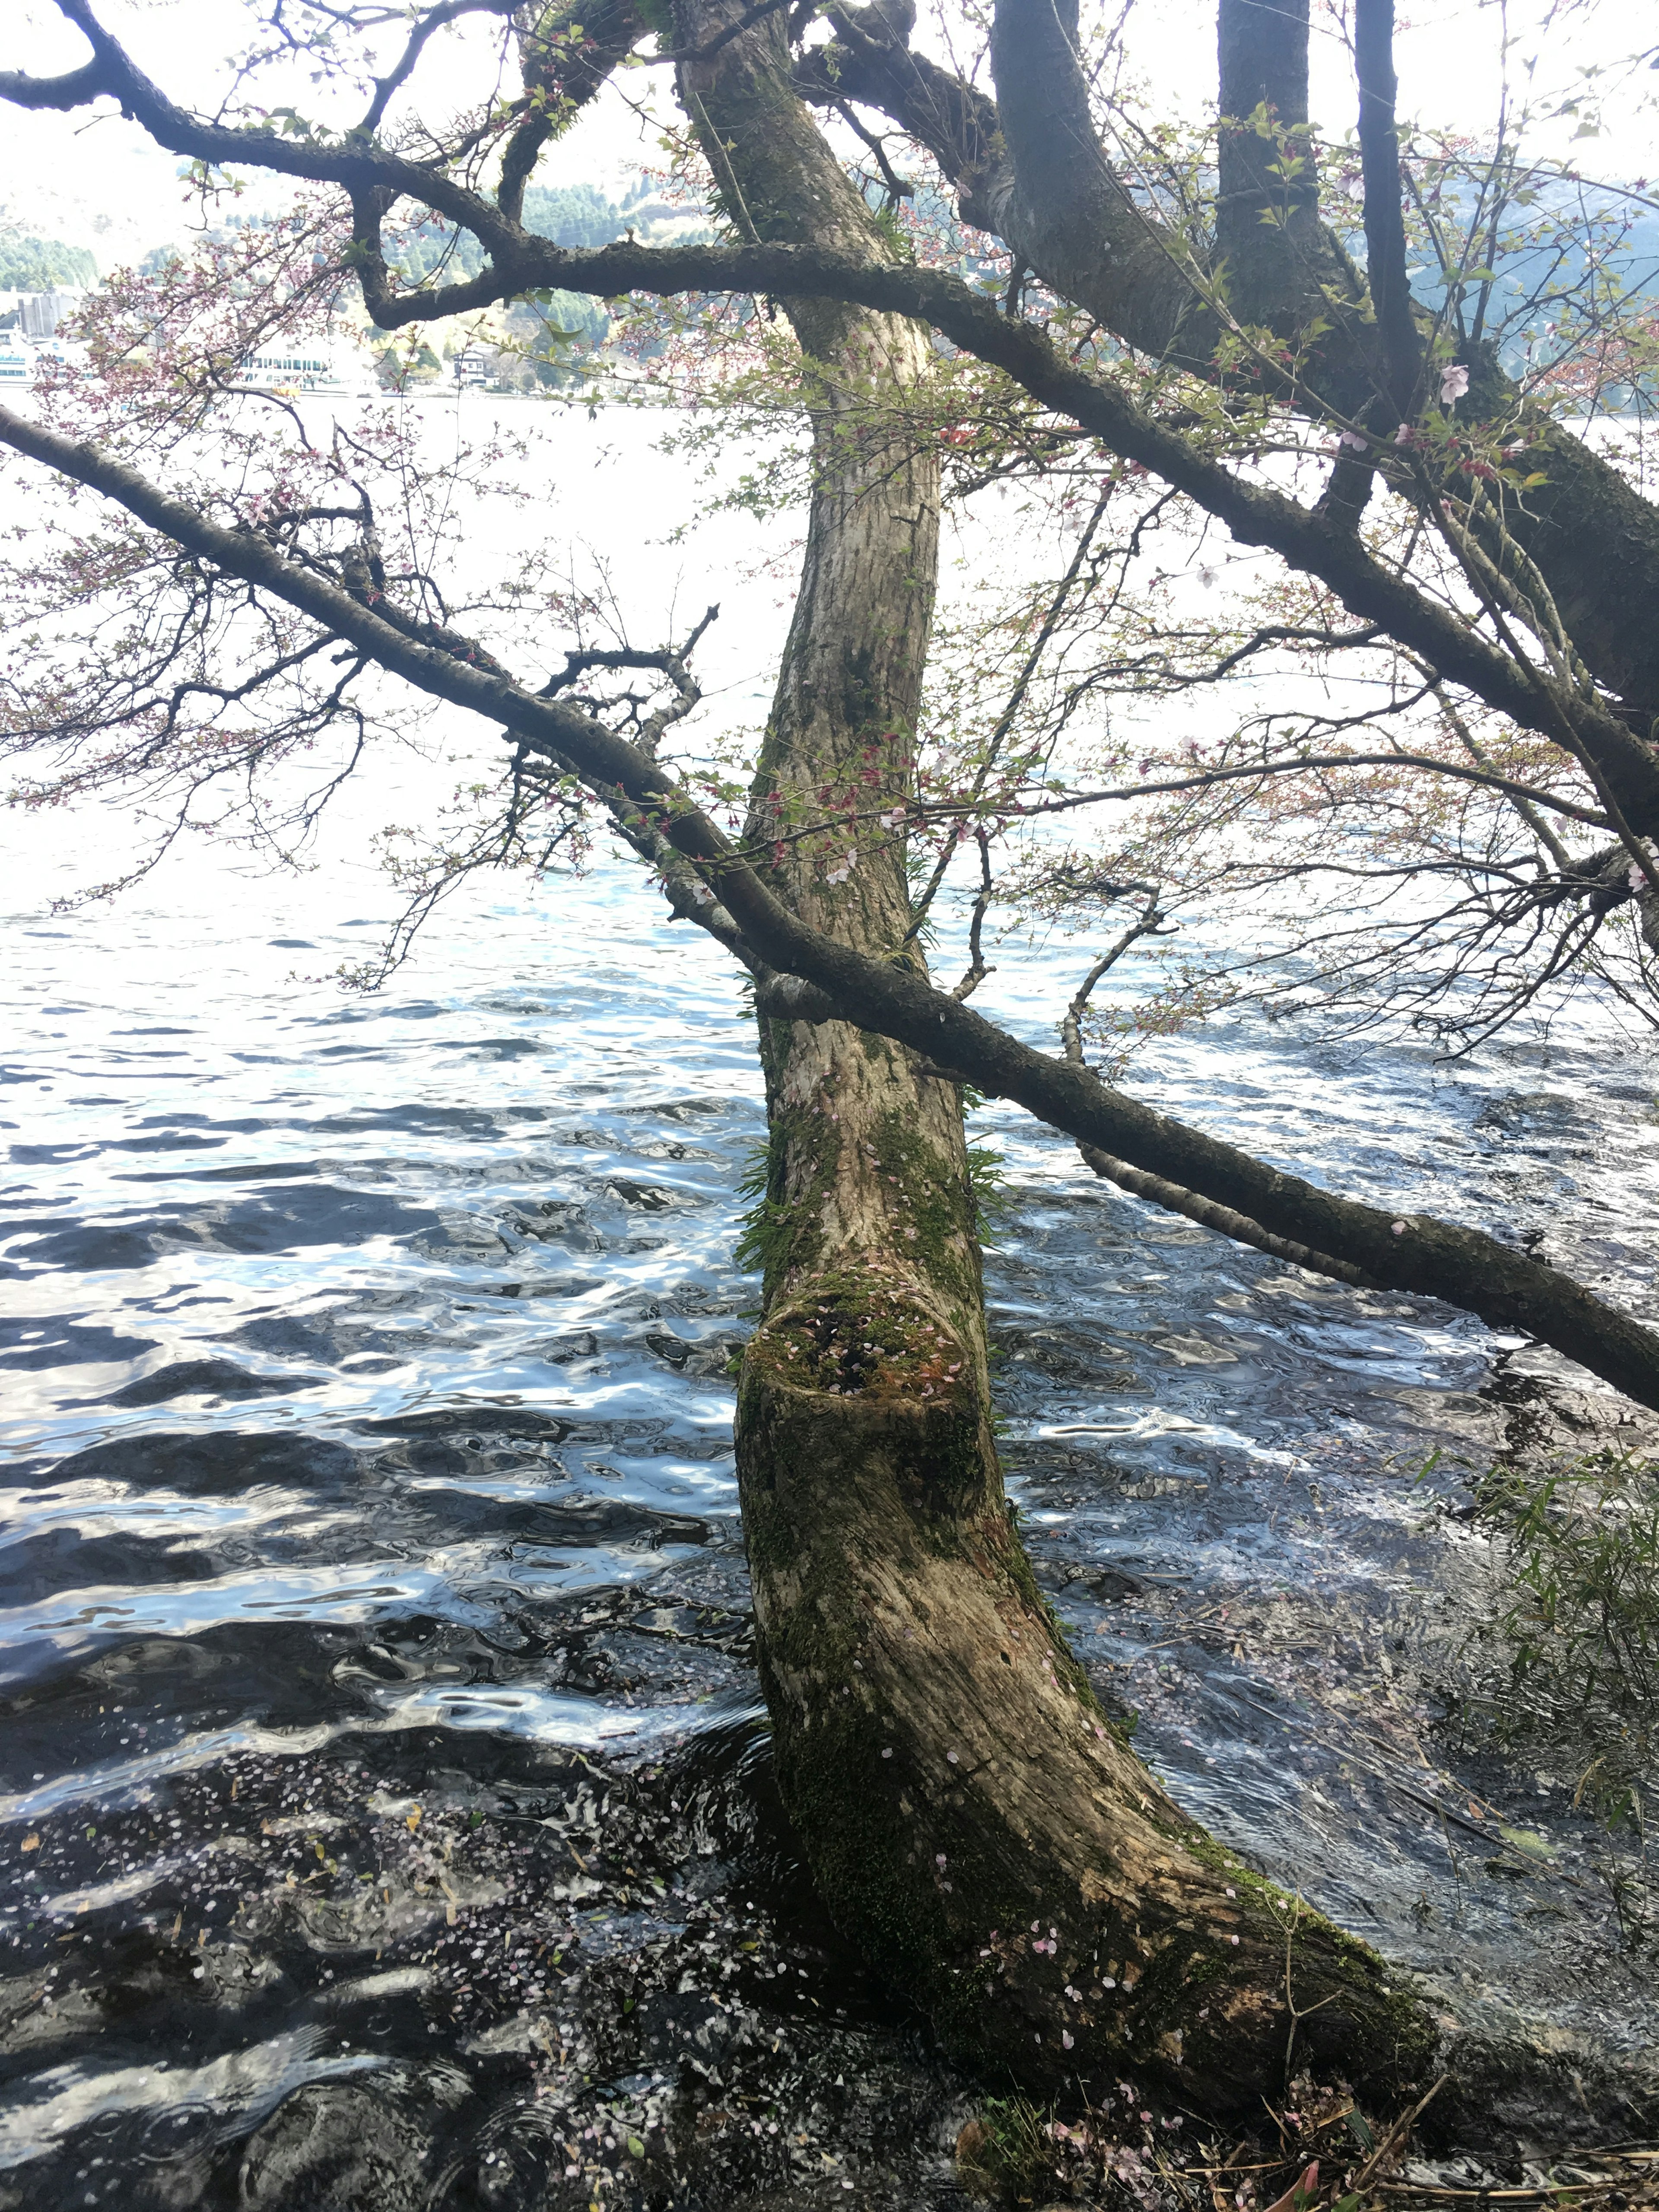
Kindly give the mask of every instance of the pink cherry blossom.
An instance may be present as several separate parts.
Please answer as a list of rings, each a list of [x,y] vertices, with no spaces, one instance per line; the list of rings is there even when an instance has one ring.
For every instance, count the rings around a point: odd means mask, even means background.
[[[1469,386],[1469,369],[1462,364],[1452,363],[1443,368],[1441,376],[1440,396],[1443,404],[1449,406],[1467,394]]]

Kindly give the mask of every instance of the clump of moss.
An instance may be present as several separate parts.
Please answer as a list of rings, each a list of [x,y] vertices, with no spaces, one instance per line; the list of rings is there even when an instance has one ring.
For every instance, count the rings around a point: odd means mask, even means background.
[[[817,1218],[821,1202],[833,1182],[842,1144],[838,1125],[828,1115],[812,1109],[791,1109],[774,1115],[765,1141],[754,1148],[738,1182],[739,1194],[750,1201],[742,1218],[734,1255],[740,1268],[763,1270],[765,1296],[769,1301],[790,1271],[811,1265],[823,1245]],[[796,1188],[790,1193],[787,1187],[792,1163]]]
[[[883,1113],[878,1119],[871,1140],[872,1152],[883,1176],[897,1189],[903,1201],[904,1237],[910,1253],[933,1279],[958,1295],[977,1295],[977,1284],[969,1279],[972,1261],[964,1263],[964,1252],[971,1252],[976,1243],[976,1202],[970,1176],[944,1160],[905,1115],[896,1109]]]
[[[976,2116],[962,2129],[955,2148],[961,2179],[978,2194],[1012,2203],[1032,2203],[1056,2177],[1052,2114],[1018,2094],[1007,2099],[988,2099]]]
[[[767,1324],[765,1348],[775,1372],[801,1389],[847,1396],[915,1399],[924,1402],[953,1396],[973,1381],[969,1354],[956,1334],[904,1287],[877,1274],[857,1275],[842,1273],[819,1279],[808,1295],[787,1306]]]

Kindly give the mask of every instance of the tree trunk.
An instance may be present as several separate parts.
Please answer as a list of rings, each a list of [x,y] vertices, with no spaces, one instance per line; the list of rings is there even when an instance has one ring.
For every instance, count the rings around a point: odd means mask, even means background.
[[[763,1319],[742,1361],[736,1445],[763,1682],[780,1784],[823,1897],[843,1928],[968,2059],[1042,2087],[1108,2083],[1132,2063],[1206,2108],[1250,2107],[1283,2086],[1298,2014],[1310,2014],[1297,2051],[1388,2082],[1411,2075],[1430,2040],[1419,2010],[1369,1952],[1245,1871],[1176,1808],[1108,1723],[1034,1581],[1005,1499],[992,1427],[982,1283],[959,1091],[901,1045],[845,1024],[762,1018],[769,1129],[765,1189],[750,1237],[764,1265]],[[928,365],[926,332],[889,315],[805,301],[787,308],[812,367],[814,477],[804,572],[754,793],[749,841],[772,848],[771,886],[805,921],[862,952],[900,957],[911,917],[902,849],[891,838],[828,856],[778,839],[800,805],[818,817],[842,793],[906,796],[934,588],[939,513],[938,459],[906,437],[903,402]],[[789,88],[783,40],[767,23],[682,74],[731,223],[748,234],[881,253],[891,248]],[[739,10],[724,0],[682,16],[682,43],[706,45]]]
[[[1316,170],[1308,112],[1307,55],[1309,0],[1219,0],[1218,13],[1219,98],[1216,247],[1232,311],[1245,323],[1280,325],[1288,336],[1308,321],[1320,302],[1319,282],[1342,285],[1352,273],[1337,264],[1320,232]]]

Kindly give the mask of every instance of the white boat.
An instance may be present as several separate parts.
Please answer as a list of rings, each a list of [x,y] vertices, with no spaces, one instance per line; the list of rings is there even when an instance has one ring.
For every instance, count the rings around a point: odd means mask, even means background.
[[[309,339],[286,343],[273,343],[244,358],[228,380],[233,389],[278,393],[286,396],[362,396],[378,390],[361,349],[354,346],[339,346],[329,342]]]

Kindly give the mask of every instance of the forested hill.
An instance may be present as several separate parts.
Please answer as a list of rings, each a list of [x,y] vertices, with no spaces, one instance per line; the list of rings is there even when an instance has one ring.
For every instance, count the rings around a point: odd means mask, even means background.
[[[39,292],[64,288],[87,289],[97,283],[98,273],[93,256],[86,248],[6,230],[0,232],[0,290]]]
[[[523,217],[526,228],[568,248],[599,248],[621,237],[637,216],[587,183],[551,187],[531,185],[525,192]]]
[[[529,186],[525,194],[523,217],[526,228],[570,248],[599,248],[622,237],[630,229],[648,243],[667,233],[684,243],[709,239],[713,234],[695,210],[682,209],[657,196],[643,179],[619,202],[586,183],[557,186]],[[482,249],[471,234],[457,234],[448,225],[430,218],[404,232],[390,259],[408,281],[427,280],[442,264],[446,276],[453,282],[475,275],[483,264]]]

